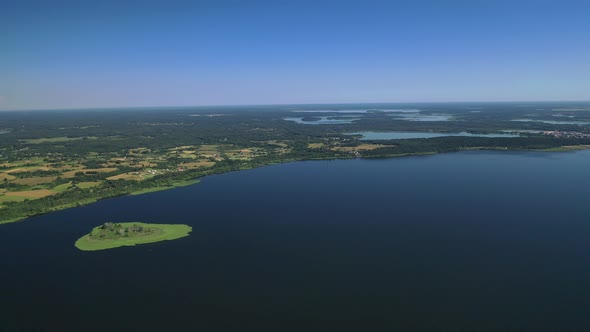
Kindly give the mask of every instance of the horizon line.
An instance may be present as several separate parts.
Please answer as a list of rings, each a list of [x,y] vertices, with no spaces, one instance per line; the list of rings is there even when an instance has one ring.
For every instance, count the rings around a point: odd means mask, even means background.
[[[590,100],[527,100],[511,101],[508,100],[504,101],[426,101],[404,102],[353,102],[339,103],[335,102],[329,103],[302,103],[254,104],[223,104],[201,105],[159,105],[137,106],[116,106],[94,107],[76,107],[54,108],[46,108],[0,109],[0,112],[19,112],[54,111],[85,111],[108,110],[133,110],[153,108],[168,108],[172,109],[179,108],[200,108],[241,107],[265,107],[304,106],[317,105],[321,106],[338,105],[372,105],[395,104],[461,104],[478,103],[491,104],[514,103],[590,103]]]

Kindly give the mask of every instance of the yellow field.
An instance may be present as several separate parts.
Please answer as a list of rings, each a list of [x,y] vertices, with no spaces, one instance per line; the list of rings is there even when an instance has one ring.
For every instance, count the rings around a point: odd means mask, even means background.
[[[308,148],[311,149],[316,149],[324,147],[324,143],[310,143],[309,145],[308,143]]]
[[[50,170],[50,168],[43,166],[29,166],[25,167],[20,167],[12,169],[5,171],[5,173],[27,172],[30,172],[38,170],[42,170],[47,171],[45,170]]]
[[[113,176],[107,178],[107,180],[121,180],[119,179],[128,180],[135,180],[140,181],[144,178],[140,175],[142,174],[128,173],[124,173],[126,174],[121,174]]]
[[[0,166],[7,167],[19,167],[29,165],[35,165],[42,164],[44,163],[43,158],[29,158],[31,159],[26,159],[18,161],[12,162],[7,162],[0,164]]]
[[[5,173],[0,173],[0,181],[4,181],[5,179],[8,180],[14,180],[15,178],[15,177],[9,174]]]
[[[11,182],[19,184],[23,185],[34,186],[34,185],[50,183],[56,180],[57,176],[52,176],[48,177],[34,177],[19,179],[13,181]]]
[[[215,163],[216,162],[206,161],[197,161],[199,162],[194,162],[184,163],[178,166],[183,167],[189,168],[206,167],[212,167]]]
[[[55,194],[55,192],[54,191],[43,189],[45,190],[31,190],[27,191],[11,192],[5,193],[5,196],[12,196],[30,198],[39,198],[49,196]]]
[[[209,144],[211,145],[202,145],[197,148],[197,150],[202,151],[217,151],[219,149],[219,145],[215,145]]]

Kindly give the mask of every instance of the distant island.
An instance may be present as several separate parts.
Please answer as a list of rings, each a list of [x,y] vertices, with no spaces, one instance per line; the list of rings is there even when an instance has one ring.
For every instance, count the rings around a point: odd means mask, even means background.
[[[94,228],[89,234],[85,235],[76,241],[75,246],[79,249],[85,251],[93,251],[109,249],[125,246],[134,246],[140,244],[144,244],[176,239],[188,236],[192,229],[190,226],[182,224],[152,224],[137,222],[117,223],[107,222],[102,225]]]

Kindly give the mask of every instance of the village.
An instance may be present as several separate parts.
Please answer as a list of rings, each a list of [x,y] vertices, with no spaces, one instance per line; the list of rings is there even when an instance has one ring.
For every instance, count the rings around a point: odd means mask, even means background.
[[[586,133],[574,131],[544,131],[543,134],[549,136],[551,136],[557,138],[590,138],[590,133]]]

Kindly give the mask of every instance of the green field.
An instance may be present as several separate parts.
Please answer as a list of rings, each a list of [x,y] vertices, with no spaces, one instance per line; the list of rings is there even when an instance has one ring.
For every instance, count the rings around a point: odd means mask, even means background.
[[[167,186],[148,188],[137,191],[130,193],[130,195],[138,195],[155,192],[172,189],[177,187],[181,187],[188,186],[194,184],[196,184],[200,182],[200,180],[187,180],[189,181],[176,182],[171,185],[172,186]]]
[[[85,235],[76,241],[75,246],[79,249],[85,251],[93,251],[109,249],[125,246],[132,246],[169,240],[173,240],[188,236],[192,229],[192,227],[182,224],[152,224],[136,222],[129,222],[125,223],[118,223],[111,227],[105,229],[103,225],[95,227],[89,234]],[[140,227],[144,230],[140,232],[123,232],[124,229],[131,229],[134,227]],[[118,234],[120,229],[122,234]]]
[[[63,192],[67,190],[71,185],[71,183],[69,182],[62,184],[55,187],[52,190],[59,193],[59,192]]]
[[[17,196],[12,196],[8,195],[4,194],[6,195],[0,195],[0,203],[3,202],[21,202],[25,200],[26,198],[27,197]]]

